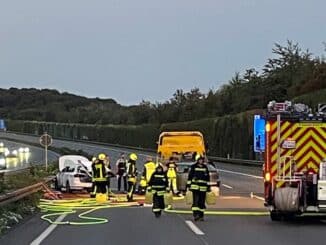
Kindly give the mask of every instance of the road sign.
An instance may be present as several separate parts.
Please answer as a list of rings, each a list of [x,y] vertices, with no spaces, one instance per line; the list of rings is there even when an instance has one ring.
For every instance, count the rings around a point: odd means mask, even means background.
[[[52,137],[46,133],[44,133],[40,138],[40,144],[45,147],[45,157],[46,171],[48,168],[48,154],[47,150],[48,146],[52,145]]]
[[[51,145],[52,145],[52,137],[46,133],[44,134],[40,137],[40,143],[42,146],[46,146],[47,147]]]
[[[259,115],[255,115],[254,118],[254,152],[265,152],[265,119],[263,118]]]
[[[284,149],[295,149],[296,147],[296,141],[290,138],[287,139],[283,142],[282,147]]]

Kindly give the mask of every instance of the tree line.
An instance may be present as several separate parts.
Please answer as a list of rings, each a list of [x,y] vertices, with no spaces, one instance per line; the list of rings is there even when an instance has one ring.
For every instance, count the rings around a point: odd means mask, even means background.
[[[18,120],[28,120],[73,123],[98,124],[124,124],[128,125],[151,124],[159,124],[189,121],[204,118],[219,117],[255,109],[265,108],[268,101],[273,100],[281,101],[302,98],[309,103],[316,103],[315,93],[318,93],[320,102],[326,102],[326,63],[324,57],[313,56],[308,50],[302,50],[297,43],[288,41],[286,45],[275,44],[272,50],[273,58],[268,59],[261,72],[254,68],[248,69],[242,73],[236,73],[228,83],[215,90],[210,89],[208,93],[202,93],[197,87],[187,92],[180,89],[175,92],[172,98],[162,103],[156,102],[143,101],[137,105],[129,106],[120,105],[112,99],[88,98],[67,93],[61,93],[55,90],[47,89],[38,90],[33,88],[27,89],[12,88],[8,89],[0,89],[0,117]]]

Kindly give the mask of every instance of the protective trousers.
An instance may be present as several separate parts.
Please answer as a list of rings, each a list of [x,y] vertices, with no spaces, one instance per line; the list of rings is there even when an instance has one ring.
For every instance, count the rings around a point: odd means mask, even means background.
[[[162,209],[163,211],[165,207],[164,199],[164,195],[158,195],[156,192],[153,196],[153,207],[152,209],[153,213],[161,213]]]
[[[117,178],[118,184],[118,191],[122,190],[121,189],[121,179],[123,182],[124,191],[127,191],[127,176],[120,175],[119,174]]]
[[[192,209],[194,218],[203,218],[204,216],[204,212],[206,207],[205,206],[206,192],[195,190],[193,190],[193,202]]]
[[[132,201],[133,200],[133,196],[135,189],[135,183],[131,181],[128,181],[128,188],[127,199],[128,201]]]
[[[93,195],[96,195],[96,193],[100,193],[105,194],[107,193],[107,185],[106,181],[95,181],[94,184]]]
[[[172,178],[168,178],[168,185],[170,189],[171,191],[172,189],[173,194],[177,194],[178,192],[177,185],[177,181],[176,177],[170,177]]]

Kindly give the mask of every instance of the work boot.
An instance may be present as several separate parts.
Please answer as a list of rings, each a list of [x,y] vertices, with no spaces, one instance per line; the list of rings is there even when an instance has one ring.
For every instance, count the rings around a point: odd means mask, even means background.
[[[202,212],[200,212],[199,217],[199,221],[204,221],[204,213]]]
[[[161,216],[161,212],[154,212],[156,218],[159,218]]]
[[[194,221],[199,221],[201,218],[197,215],[195,216],[194,217]]]
[[[193,215],[194,219],[194,221],[199,221],[200,218],[200,214],[199,216],[198,212],[195,211]]]
[[[128,196],[127,195],[127,200],[128,202],[132,202],[133,201],[132,197]]]

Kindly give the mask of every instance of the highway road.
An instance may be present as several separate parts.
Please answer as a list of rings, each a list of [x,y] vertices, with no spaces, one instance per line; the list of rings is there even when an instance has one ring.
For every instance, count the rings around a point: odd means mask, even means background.
[[[100,210],[96,212],[96,216],[101,217],[105,217],[109,219],[108,223],[100,225],[77,226],[69,225],[48,226],[46,222],[40,220],[40,216],[37,215],[21,224],[2,238],[0,238],[0,244],[13,245],[35,244],[56,245],[83,245],[94,244],[98,245],[117,244],[135,244],[140,245],[147,244],[178,245],[182,244],[193,245],[201,244],[205,245],[210,244],[221,244],[226,245],[243,244],[258,245],[262,244],[267,245],[305,245],[309,243],[323,244],[326,224],[323,221],[315,219],[304,219],[300,218],[291,222],[281,222],[273,223],[268,217],[238,216],[207,216],[204,222],[193,222],[191,215],[169,214],[164,214],[159,220],[152,215],[150,208],[142,207],[134,208],[122,208],[106,210]],[[77,221],[76,215],[69,215],[63,220]]]
[[[263,200],[248,198],[251,192],[261,196],[263,183],[260,169],[243,166],[236,166],[228,164],[216,163],[221,173],[222,185],[221,190],[222,196],[219,200],[222,209],[231,209],[235,211],[244,211],[243,215],[227,215],[223,213],[219,215],[206,215],[205,222],[194,222],[190,214],[166,213],[158,219],[153,216],[150,207],[136,207],[118,208],[98,210],[93,213],[94,216],[108,218],[109,222],[105,224],[80,226],[68,225],[51,225],[40,219],[40,214],[27,219],[9,232],[0,239],[0,244],[33,244],[54,244],[70,244],[94,244],[98,245],[105,244],[167,244],[171,245],[185,244],[189,245],[196,244],[221,244],[225,245],[232,244],[296,245],[305,245],[313,242],[323,244],[326,224],[323,220],[314,218],[300,217],[290,222],[272,222],[268,216],[253,216],[252,211],[263,209]],[[96,154],[104,151],[110,155],[112,162],[116,160],[120,152],[131,152],[131,150],[83,143],[77,143],[59,140],[54,140],[54,147],[67,147],[84,150],[91,154]],[[78,221],[77,213],[58,217],[66,221]],[[11,135],[12,138],[18,137],[27,141],[35,141],[37,137]],[[140,161],[142,163],[147,153],[137,151]],[[140,162],[138,168],[142,169]]]
[[[28,147],[31,153],[27,154],[18,154],[18,156],[17,161],[8,161],[7,164],[7,170],[28,166],[31,164],[40,164],[44,163],[44,149],[26,144],[13,141],[9,141],[4,139],[0,137],[0,142],[4,142],[4,147],[8,148],[11,153],[14,149],[18,151],[19,148],[23,148]],[[57,160],[59,156],[60,155],[54,152],[50,151],[48,153],[48,158],[49,162],[51,162]]]
[[[220,172],[222,184],[221,189],[222,193],[231,195],[235,194],[248,196],[252,192],[258,195],[262,195],[263,189],[262,170],[256,167],[242,166],[223,163],[217,162],[216,165]],[[137,162],[137,169],[141,172],[143,168],[143,164],[148,155],[155,157],[154,153],[147,153],[137,150],[124,149],[122,148],[85,143],[53,139],[53,147],[65,147],[76,150],[82,150],[92,155],[97,155],[103,152],[109,155],[111,164],[113,168],[121,152],[123,152],[127,154],[133,152],[137,153],[139,158]],[[0,132],[0,138],[3,137],[14,139],[22,140],[27,142],[38,143],[39,137],[26,135],[22,135],[11,133]],[[116,181],[112,181],[112,188],[116,189]]]

